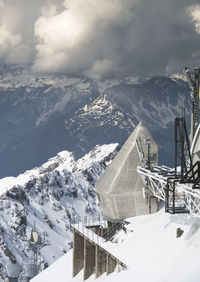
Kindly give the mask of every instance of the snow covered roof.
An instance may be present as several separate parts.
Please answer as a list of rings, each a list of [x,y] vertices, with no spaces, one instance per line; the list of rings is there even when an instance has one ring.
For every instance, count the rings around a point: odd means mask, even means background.
[[[128,269],[113,273],[108,276],[104,274],[96,280],[93,275],[86,281],[90,282],[94,281],[103,282],[119,282],[123,281],[130,282],[142,282],[146,281],[151,282],[167,282],[171,281],[182,282],[196,282],[200,281],[199,263],[200,251],[200,220],[188,214],[171,215],[164,212],[164,208],[160,211],[152,215],[140,216],[129,219],[130,223],[127,227],[126,232],[122,231],[117,234],[113,243],[109,242],[106,243],[107,247],[115,251],[119,258],[127,264]],[[80,272],[76,277],[72,278],[72,252],[70,251],[33,279],[30,282],[42,282],[44,281],[53,282],[57,281],[62,282],[69,282],[82,281],[82,273]],[[184,232],[180,238],[176,238],[177,228],[181,228]]]

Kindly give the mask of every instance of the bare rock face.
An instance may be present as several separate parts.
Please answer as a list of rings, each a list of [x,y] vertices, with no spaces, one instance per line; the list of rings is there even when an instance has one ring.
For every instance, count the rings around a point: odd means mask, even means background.
[[[185,231],[180,228],[177,228],[176,233],[176,238],[180,238],[184,232]]]
[[[3,252],[5,255],[5,256],[9,258],[10,262],[15,263],[16,263],[16,259],[14,255],[12,253],[8,246],[7,246],[5,242],[1,241],[0,243],[0,247]]]
[[[26,194],[24,190],[22,190],[24,189],[19,187],[21,186],[14,186],[12,189],[7,192],[6,196],[9,198],[13,199],[17,201],[22,202],[26,200],[27,202]]]
[[[70,225],[79,221],[83,220],[85,216],[89,217],[91,221],[99,217],[100,212],[97,203],[94,185],[107,166],[112,160],[117,152],[118,144],[110,144],[112,145],[97,146],[89,153],[82,158],[76,161],[71,153],[64,151],[59,154],[40,167],[26,172],[15,179],[14,185],[6,184],[10,187],[7,192],[1,195],[0,204],[0,263],[3,267],[0,270],[0,281],[4,281],[6,273],[5,266],[9,262],[20,264],[32,256],[28,247],[27,235],[27,228],[31,228],[41,235],[46,240],[47,246],[40,251],[41,261],[42,261],[41,270],[52,263],[62,255],[70,250],[72,246],[72,234],[70,229]],[[89,176],[85,173],[88,170]]]

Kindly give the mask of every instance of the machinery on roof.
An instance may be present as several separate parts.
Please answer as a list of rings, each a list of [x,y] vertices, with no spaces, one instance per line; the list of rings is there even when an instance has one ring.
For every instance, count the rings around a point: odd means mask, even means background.
[[[129,217],[156,212],[158,207],[158,199],[165,201],[165,208],[166,212],[175,213],[182,213],[189,212],[200,217],[200,137],[199,114],[199,97],[200,75],[200,69],[198,68],[191,74],[187,67],[184,70],[189,84],[192,90],[191,96],[193,100],[191,119],[191,128],[190,139],[187,130],[184,110],[181,117],[176,117],[174,125],[174,158],[175,168],[171,169],[165,166],[158,167],[158,147],[149,131],[142,121],[138,124],[117,155],[95,186],[96,191],[102,213],[107,220],[111,222],[118,222]],[[190,150],[190,142],[192,145]]]
[[[200,217],[200,134],[199,115],[200,69],[196,68],[193,74],[189,72],[188,68],[185,68],[184,71],[189,84],[192,90],[191,95],[193,102],[191,118],[191,126],[190,141],[187,131],[184,113],[183,113],[181,118],[175,118],[174,135],[175,152],[174,158],[175,168],[171,169],[166,167],[155,167],[145,168],[140,166],[137,171],[141,176],[147,190],[150,189],[155,197],[164,201],[165,201],[165,211],[172,213],[186,213],[188,212],[196,216]],[[190,142],[191,144],[191,150],[190,147]]]

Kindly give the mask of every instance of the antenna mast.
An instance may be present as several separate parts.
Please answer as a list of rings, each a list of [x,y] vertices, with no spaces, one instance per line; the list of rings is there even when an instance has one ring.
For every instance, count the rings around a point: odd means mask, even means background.
[[[190,73],[189,69],[186,67],[184,70],[188,83],[192,90],[191,95],[193,99],[193,107],[191,117],[191,141],[192,141],[194,137],[199,124],[199,97],[200,77],[200,68],[195,68],[195,72],[194,73]]]

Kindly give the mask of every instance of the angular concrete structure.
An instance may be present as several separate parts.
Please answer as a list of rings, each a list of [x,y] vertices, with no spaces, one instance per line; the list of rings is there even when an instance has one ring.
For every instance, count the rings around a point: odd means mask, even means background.
[[[111,257],[107,254],[106,267],[107,271],[107,275],[108,275],[115,271],[116,265],[117,267],[117,262]]]
[[[114,272],[117,266],[124,268],[128,267],[116,257],[112,255],[109,247],[109,251],[104,248],[101,239],[103,239],[93,232],[95,231],[90,230],[89,237],[85,228],[81,228],[79,231],[79,227],[72,226],[74,242],[73,243],[73,277],[77,275],[83,269],[83,280],[87,279],[94,274],[96,278],[97,278],[106,272],[108,276],[111,272]]]
[[[84,265],[84,238],[77,233],[78,232],[73,232],[73,277],[75,276],[83,269]]]
[[[95,274],[95,245],[90,242],[90,241],[85,238],[84,241],[84,267],[83,280],[85,280],[89,278],[94,272]]]
[[[149,209],[154,212],[157,210],[157,200],[149,202],[149,199],[152,199],[152,195],[148,195],[145,200],[145,191],[142,179],[137,172],[137,166],[155,166],[158,162],[158,147],[149,131],[142,121],[141,121],[127,140],[112,162],[95,186],[96,193],[99,200],[101,210],[106,219],[112,222],[116,222],[129,217],[140,215],[149,214]]]
[[[99,246],[96,246],[96,259],[95,257],[96,261],[96,275],[95,277],[97,278],[102,275],[102,274],[106,272],[107,268],[106,269],[107,259],[107,254],[100,249]]]

